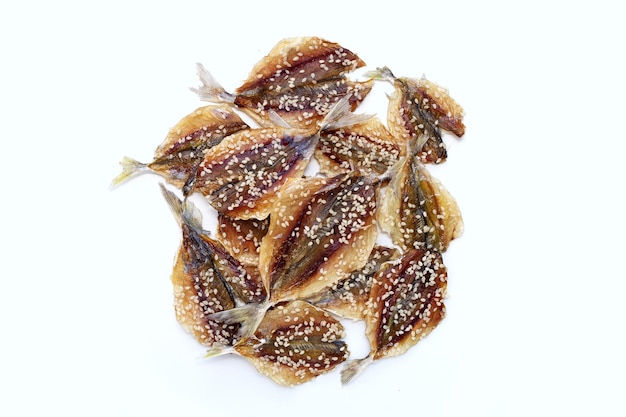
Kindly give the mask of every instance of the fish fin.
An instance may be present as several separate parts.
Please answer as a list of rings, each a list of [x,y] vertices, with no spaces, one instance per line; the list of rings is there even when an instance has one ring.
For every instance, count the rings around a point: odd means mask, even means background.
[[[207,350],[204,356],[202,357],[206,358],[210,358],[226,354],[235,353],[236,353],[235,349],[231,346],[223,345],[216,345]]]
[[[363,371],[364,368],[373,362],[373,357],[371,354],[366,357],[361,359],[354,360],[347,362],[341,371],[341,383],[344,385],[350,382]]]
[[[161,183],[160,184],[161,191],[177,221],[178,222],[187,224],[199,232],[206,234],[208,233],[202,229],[202,221],[203,219],[202,214],[192,202],[186,199],[182,200],[177,197],[175,193],[169,190]]]
[[[269,119],[275,126],[290,129],[288,128],[293,128],[290,124],[275,111],[271,109],[267,111]]]
[[[131,177],[148,169],[148,164],[142,163],[132,158],[128,157],[124,157],[120,163],[122,167],[122,172],[112,180],[111,187],[112,188],[117,186]]]
[[[248,304],[230,309],[214,313],[207,316],[208,319],[227,324],[240,324],[240,334],[242,338],[251,337],[254,333],[264,316],[269,306],[266,302],[259,304]]]
[[[360,123],[372,118],[374,114],[358,114],[352,113],[350,101],[352,94],[348,94],[341,98],[330,110],[326,115],[320,124],[320,131],[335,129]]]
[[[376,70],[369,71],[364,75],[372,79],[382,81],[388,81],[393,82],[396,77],[387,66],[376,68]]]
[[[197,74],[202,84],[200,87],[196,88],[191,87],[190,90],[197,94],[202,101],[217,103],[233,103],[235,98],[233,94],[226,92],[224,88],[219,84],[211,74],[201,63],[197,63]]]

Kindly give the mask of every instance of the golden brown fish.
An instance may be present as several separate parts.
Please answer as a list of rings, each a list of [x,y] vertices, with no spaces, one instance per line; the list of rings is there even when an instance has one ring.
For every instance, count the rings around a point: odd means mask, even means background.
[[[238,354],[249,360],[260,373],[269,377],[280,385],[291,386],[300,384],[310,381],[318,376],[331,371],[348,358],[349,352],[346,343],[340,339],[344,336],[344,329],[340,322],[323,310],[303,301],[298,300],[279,304],[268,310],[252,336],[243,338],[232,347],[224,349],[220,348],[209,350],[207,357],[228,353]]]
[[[366,322],[366,334],[370,344],[370,352],[367,357],[347,363],[341,373],[342,383],[347,384],[368,365],[376,360],[403,354],[431,332],[445,317],[444,299],[447,285],[447,273],[440,252],[418,249],[411,249],[403,254],[400,259],[386,263],[374,277],[370,294],[370,306],[367,311]]]
[[[241,323],[248,329],[255,329],[266,310],[281,302],[307,298],[340,280],[349,277],[352,272],[364,266],[375,244],[378,234],[375,218],[377,193],[381,180],[376,177],[362,176],[358,171],[329,178],[315,177],[290,179],[280,191],[272,209],[268,231],[262,241],[259,256],[259,271],[269,297],[265,303],[252,304],[211,315],[211,319],[225,323]]]
[[[364,266],[379,234],[375,220],[377,191],[380,179],[354,172],[329,178],[318,177],[293,179],[285,185],[273,207],[268,232],[261,244],[259,268],[271,302],[295,299],[303,299],[348,276],[355,270]]]
[[[198,74],[203,86],[193,90],[205,101],[232,103],[251,117],[261,125],[267,127],[272,125],[267,112],[276,112],[293,127],[309,128],[316,125],[341,97],[350,96],[352,111],[361,102],[370,91],[373,85],[372,80],[357,82],[347,79],[346,74],[365,65],[357,55],[338,44],[316,37],[296,37],[282,40],[262,59],[256,64],[243,84],[232,93],[226,92],[203,66],[198,63]]]
[[[252,303],[257,304],[263,302],[268,296],[258,276],[251,275],[246,268],[230,255],[220,243],[210,238],[202,228],[202,215],[190,201],[182,201],[173,193],[161,185],[162,192],[171,209],[182,229],[182,242],[179,249],[171,278],[174,288],[176,317],[183,328],[189,332],[202,344],[208,346],[230,346],[239,338],[240,323],[223,323],[211,319],[209,315]]]
[[[419,158],[407,156],[400,161],[394,168],[391,175],[392,179],[388,186],[381,191],[381,203],[377,218],[381,229],[389,234],[393,242],[404,250],[415,248],[435,249],[442,252],[446,251],[451,241],[461,236],[463,232],[463,219],[456,201],[440,182],[433,178]]]
[[[330,177],[343,172],[348,172],[357,169],[364,174],[382,175],[392,166],[396,163],[405,150],[405,143],[399,144],[381,121],[377,118],[371,118],[364,122],[336,129],[329,130],[322,132],[320,139],[314,154],[316,160],[320,166],[320,172]]]
[[[277,193],[288,179],[301,177],[313,154],[321,132],[359,122],[372,116],[352,114],[348,97],[344,97],[329,111],[317,129],[304,129],[275,126],[270,128],[247,129],[229,136],[220,143],[208,150],[198,168],[195,182],[192,187],[183,190],[185,194],[200,192],[217,211],[237,219],[264,219],[269,215]]]
[[[424,78],[416,79],[405,77],[396,77],[386,66],[369,73],[374,79],[380,79],[390,81],[394,86],[394,92],[390,97],[390,101],[388,109],[388,127],[396,137],[418,142],[412,147],[419,151],[418,155],[423,162],[430,163],[441,163],[447,159],[447,151],[442,138],[441,129],[449,131],[460,137],[464,135],[465,129],[463,122],[464,112],[461,106],[452,99],[447,90]]]
[[[179,121],[169,132],[162,144],[156,149],[154,158],[151,163],[142,163],[126,156],[121,163],[123,170],[121,174],[113,180],[113,185],[117,185],[132,176],[142,172],[151,171],[160,175],[169,183],[179,188],[183,188],[186,183],[193,182],[197,168],[207,150],[221,142],[224,137],[249,127],[228,105],[200,107]]]
[[[330,311],[342,317],[360,320],[364,318],[367,313],[368,304],[373,277],[385,262],[400,258],[400,253],[397,249],[376,245],[372,251],[365,266],[351,273],[349,277],[343,279],[313,295],[306,300],[319,307]]]

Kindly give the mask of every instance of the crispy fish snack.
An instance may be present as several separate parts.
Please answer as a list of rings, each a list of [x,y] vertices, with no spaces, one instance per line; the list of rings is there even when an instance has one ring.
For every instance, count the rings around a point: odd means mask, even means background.
[[[202,228],[202,216],[192,203],[188,201],[183,202],[172,192],[161,186],[162,192],[182,230],[182,240],[171,277],[174,288],[176,317],[182,327],[193,335],[202,344],[208,346],[230,346],[238,339],[239,323],[223,323],[210,319],[211,314],[220,312],[251,303],[260,303],[268,297],[258,275],[250,274],[248,270],[228,253],[220,243],[210,238]]]
[[[372,81],[357,82],[349,80],[345,75],[350,72],[365,65],[357,55],[338,44],[316,37],[299,37],[282,40],[262,59],[253,67],[248,77],[234,93],[227,93],[202,65],[198,64],[198,74],[203,86],[193,90],[206,102],[231,102],[262,126],[272,126],[268,112],[275,112],[293,127],[310,128],[315,126],[342,97],[349,96],[352,110],[367,96],[373,85]]]
[[[380,79],[390,81],[394,86],[394,93],[389,97],[390,101],[388,109],[388,127],[396,137],[417,142],[411,146],[417,151],[422,162],[429,163],[441,163],[447,159],[447,151],[442,138],[441,129],[450,131],[459,137],[464,136],[465,128],[463,122],[464,112],[461,106],[452,99],[447,90],[424,78],[418,79],[403,77],[396,77],[386,66],[369,73],[374,79]]]
[[[227,349],[210,350],[206,356],[228,353],[236,353],[248,359],[260,373],[269,377],[280,385],[293,386],[310,381],[318,376],[331,371],[348,358],[349,352],[346,343],[340,339],[344,336],[344,329],[340,322],[328,313],[304,301],[298,300],[279,304],[267,311],[253,336],[243,338],[231,348]]]
[[[200,107],[179,121],[169,132],[162,144],[156,149],[154,158],[151,163],[142,163],[126,156],[120,163],[124,170],[113,181],[113,185],[117,185],[132,176],[145,171],[151,171],[162,176],[169,183],[181,189],[187,184],[194,181],[197,168],[207,150],[221,142],[223,138],[241,130],[250,128],[228,105],[216,105]]]
[[[315,151],[314,156],[320,167],[320,172],[328,176],[332,176],[340,173],[358,170],[365,174],[382,175],[399,160],[405,149],[405,145],[398,143],[385,126],[378,118],[370,118],[364,122],[340,128],[325,131],[320,135],[320,139]]]
[[[347,363],[341,373],[342,384],[348,383],[373,361],[402,354],[429,334],[445,317],[444,299],[447,286],[447,273],[440,252],[418,249],[411,249],[403,254],[401,258],[395,261],[390,261],[381,268],[374,277],[370,294],[370,306],[367,311],[366,322],[366,334],[370,344],[371,351],[367,357]]]
[[[445,316],[444,300],[447,289],[447,271],[442,257],[452,241],[463,234],[463,220],[455,199],[428,171],[425,164],[446,162],[448,152],[442,139],[447,131],[460,138],[465,134],[464,111],[447,90],[424,78],[396,77],[386,66],[369,72],[366,81],[351,80],[348,75],[366,64],[357,55],[336,43],[317,37],[285,38],[254,66],[245,80],[232,93],[225,90],[200,63],[197,68],[202,86],[194,90],[202,100],[219,104],[199,108],[179,121],[156,150],[153,162],[145,164],[126,157],[122,162],[123,172],[113,180],[113,186],[136,174],[152,171],[180,190],[182,199],[161,185],[162,192],[181,229],[182,239],[171,275],[177,320],[199,343],[208,348],[207,357],[232,353],[244,357],[261,373],[284,387],[302,384],[334,369],[349,357],[341,319],[364,320],[370,353],[365,357],[345,363],[340,382],[347,384],[373,361],[403,354],[436,328]],[[393,84],[385,123],[374,116],[352,113],[380,79]],[[190,201],[195,192],[204,197],[217,212],[216,240],[203,229],[201,213]],[[386,237],[379,232],[387,233],[395,247],[382,246]],[[250,126],[241,119],[252,119]]]
[[[433,178],[419,158],[410,156],[402,159],[394,168],[391,182],[382,192],[382,203],[377,215],[378,221],[381,229],[389,234],[394,244],[405,250],[416,248],[434,249],[442,252],[446,251],[451,241],[461,236],[464,228],[462,216],[456,201],[440,182]]]
[[[259,268],[271,301],[275,302],[294,299],[304,299],[325,287],[349,276],[351,272],[364,266],[375,243],[378,233],[375,220],[378,179],[355,172],[328,178],[300,178],[291,180],[281,189],[272,211],[268,232],[261,244]]]
[[[275,126],[271,128],[248,129],[234,134],[226,138],[218,145],[208,150],[199,166],[193,187],[183,190],[186,195],[195,191],[200,192],[217,211],[237,219],[263,219],[270,215],[277,193],[289,178],[297,178],[302,176],[313,154],[322,132],[361,122],[372,116],[366,115],[355,115],[350,112],[349,97],[344,97],[336,103],[320,124],[315,130]]]

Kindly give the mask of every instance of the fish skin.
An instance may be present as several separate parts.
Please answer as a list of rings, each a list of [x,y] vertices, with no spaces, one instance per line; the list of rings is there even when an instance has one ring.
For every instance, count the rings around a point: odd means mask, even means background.
[[[390,184],[380,193],[382,202],[377,215],[378,223],[383,231],[387,232],[394,243],[404,250],[415,248],[434,249],[445,253],[451,241],[461,236],[464,228],[462,215],[456,201],[443,185],[429,173],[426,167],[418,157],[407,156],[397,163],[392,170],[393,174]]]
[[[382,266],[386,262],[400,258],[400,253],[397,249],[376,245],[373,249],[366,264],[361,268],[351,273],[349,277],[337,282],[331,286],[325,288],[307,299],[311,303],[320,308],[328,310],[342,317],[358,320],[362,320],[366,317],[372,282],[372,278]]]
[[[328,313],[304,301],[296,300],[289,302],[278,304],[266,312],[253,336],[243,339],[233,347],[234,351],[250,361],[260,373],[267,376],[280,385],[289,386],[298,385],[312,380],[318,376],[331,371],[348,358],[349,352],[346,344],[342,339],[344,335],[344,329],[340,322]]]
[[[252,118],[263,127],[272,127],[271,113],[278,113],[291,127],[310,128],[318,124],[336,103],[344,97],[349,96],[352,111],[364,100],[373,87],[373,80],[354,81],[347,78],[348,73],[366,65],[357,55],[338,44],[318,37],[297,37],[282,40],[264,57],[255,64],[248,77],[233,93],[227,92],[202,65],[198,63],[198,74],[202,84],[199,88],[192,88],[204,101],[232,104]]]
[[[341,128],[322,132],[314,156],[320,166],[320,172],[328,176],[332,176],[344,172],[349,172],[356,169],[367,175],[369,174],[382,175],[399,160],[400,156],[405,152],[405,146],[401,145],[378,118],[371,118],[364,122]]]
[[[265,219],[269,214],[277,192],[289,177],[301,177],[312,155],[319,136],[316,131],[275,127],[244,130],[226,138],[220,144],[208,150],[199,166],[196,180],[189,192],[198,192],[205,196],[211,205],[219,212],[237,219]]]
[[[251,303],[260,303],[268,297],[258,275],[250,274],[247,269],[231,256],[219,242],[209,237],[207,233],[201,229],[201,216],[190,201],[182,201],[172,192],[161,185],[162,192],[181,227],[182,238],[171,277],[174,288],[174,302],[176,317],[183,328],[189,332],[204,346],[232,346],[238,339],[240,326],[236,323],[224,323],[211,319],[211,315]]]
[[[366,335],[370,345],[370,353],[364,358],[348,362],[342,370],[341,375],[342,383],[347,384],[357,376],[363,369],[374,361],[403,354],[434,330],[446,315],[444,302],[447,286],[447,271],[440,252],[420,249],[410,249],[404,253],[400,259],[386,263],[374,276],[370,293],[370,304],[365,318],[366,326]]]
[[[366,64],[356,54],[336,43],[317,37],[296,37],[280,40],[265,57],[255,64],[248,77],[236,91],[236,95],[263,95],[267,92],[273,92],[291,89],[300,86],[314,84],[322,80],[335,79],[358,68],[362,67]]]
[[[198,165],[202,159],[206,150],[220,143],[223,138],[241,130],[250,128],[229,105],[211,105],[198,108],[181,119],[169,132],[164,140],[157,148],[152,163],[142,163],[126,157],[122,164],[124,168],[121,174],[112,182],[117,185],[131,176],[143,171],[151,171],[161,176],[169,183],[181,189],[189,182],[193,181]]]
[[[261,244],[259,266],[263,281],[273,303],[290,299],[303,299],[345,277],[365,264],[378,236],[378,231],[375,220],[378,179],[354,172],[349,174],[341,174],[331,178],[312,177],[292,179],[281,189],[270,216],[270,224],[268,232]]]
[[[243,264],[256,267],[258,266],[259,254],[261,242],[266,233],[269,226],[269,219],[257,220],[259,219],[250,219],[246,220],[234,219],[222,213],[218,213],[218,223],[217,238],[231,254]]]
[[[333,79],[323,80],[310,85],[299,86],[280,92],[269,93],[254,95],[239,95],[235,97],[234,102],[240,109],[262,126],[271,128],[272,122],[269,116],[270,111],[276,113],[292,127],[305,128],[315,127],[335,104],[343,97],[350,96],[350,106],[353,111],[362,102],[372,89],[374,83],[370,80],[361,82],[353,81],[342,77]]]
[[[420,79],[405,77],[396,77],[386,66],[369,73],[373,79],[381,79],[389,81],[394,85],[394,91],[389,97],[389,104],[387,117],[390,130],[397,137],[416,142],[411,145],[424,163],[443,163],[447,158],[447,151],[443,141],[441,129],[449,131],[460,137],[464,136],[465,128],[463,122],[464,110],[449,94],[448,90],[428,80],[424,76]]]

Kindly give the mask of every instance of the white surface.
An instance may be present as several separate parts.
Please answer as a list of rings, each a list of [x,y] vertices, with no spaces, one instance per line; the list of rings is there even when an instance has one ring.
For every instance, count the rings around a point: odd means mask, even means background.
[[[495,2],[414,2],[412,6],[390,1],[366,7],[322,0],[297,7],[295,2],[180,2],[167,6],[150,2],[109,1],[99,4],[61,1],[0,5],[1,72],[0,93],[4,196],[2,209],[3,279],[0,294],[0,385],[0,415],[208,415],[212,416],[293,414],[312,417],[331,410],[338,415],[411,414],[429,416],[625,415],[624,279],[623,120],[624,79],[622,14],[613,2],[524,2],[510,6]],[[467,135],[461,142],[448,137],[449,162],[433,171],[457,199],[465,219],[466,232],[445,255],[449,271],[448,317],[430,336],[404,356],[375,363],[347,387],[340,386],[338,371],[295,389],[279,388],[238,356],[202,360],[203,349],[179,328],[173,316],[169,274],[179,237],[177,226],[158,191],[156,176],[141,176],[111,192],[108,187],[124,154],[146,161],[174,123],[201,104],[187,87],[197,85],[194,64],[202,61],[227,89],[233,90],[246,76],[252,65],[283,37],[317,35],[339,43],[359,54],[371,67],[387,65],[398,75],[425,76],[447,87],[466,110]],[[359,324],[347,328],[354,358],[366,351]],[[384,111],[385,86],[377,84],[378,103]]]

